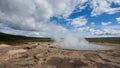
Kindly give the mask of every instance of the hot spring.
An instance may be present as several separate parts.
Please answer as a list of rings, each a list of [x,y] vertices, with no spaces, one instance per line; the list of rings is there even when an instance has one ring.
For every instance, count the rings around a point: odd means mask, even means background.
[[[59,48],[68,49],[81,50],[107,50],[111,48],[106,46],[89,43],[86,39],[85,41],[85,38],[82,37],[68,31],[66,32],[61,36],[63,37],[60,36],[61,34],[57,32],[58,33],[55,33],[53,38],[59,45],[58,46]]]

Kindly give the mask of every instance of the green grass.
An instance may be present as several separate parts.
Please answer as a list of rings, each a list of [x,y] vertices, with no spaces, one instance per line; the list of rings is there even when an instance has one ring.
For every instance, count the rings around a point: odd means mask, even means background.
[[[108,37],[104,38],[106,37],[103,37],[99,38],[87,38],[85,39],[89,41],[89,42],[102,43],[109,43],[120,44],[120,37]]]
[[[6,34],[4,33],[0,33],[0,42],[2,42],[13,43],[11,42],[17,43],[30,42],[52,42],[54,41],[50,38],[42,38],[30,37],[20,36],[16,35],[18,36],[14,35]],[[113,43],[120,44],[120,37],[111,37],[107,38],[86,38],[86,40],[90,42],[101,43]]]
[[[53,42],[53,40],[49,38],[40,38],[32,37],[18,36],[19,35],[15,36],[17,35],[12,35],[8,34],[0,33],[0,42]]]

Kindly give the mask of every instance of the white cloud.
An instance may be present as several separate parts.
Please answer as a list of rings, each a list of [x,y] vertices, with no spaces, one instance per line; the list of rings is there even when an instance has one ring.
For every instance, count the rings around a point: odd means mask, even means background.
[[[7,22],[5,21],[9,22],[9,27],[14,28],[12,29],[25,30],[38,30],[40,31],[45,30],[48,25],[45,23],[48,23],[50,18],[50,17],[54,16],[58,16],[63,15],[63,17],[67,17],[72,13],[76,6],[76,5],[81,4],[81,5],[85,3],[88,0],[73,0],[75,1],[71,0],[11,0],[13,1],[7,0],[0,0],[0,22]],[[81,8],[80,6],[79,8]],[[69,7],[70,6],[72,7]]]
[[[91,22],[91,25],[95,25],[95,22]]]
[[[100,30],[91,28],[90,28],[90,30],[89,30],[92,35],[99,35],[104,33]]]
[[[101,22],[102,25],[105,26],[112,24],[112,22]]]
[[[91,8],[93,8],[91,15],[91,16],[95,16],[100,15],[103,13],[112,14],[119,12],[120,12],[120,7],[115,8],[111,8],[112,3],[115,3],[120,4],[120,1],[118,0],[91,0],[90,3]]]
[[[87,26],[88,27],[84,27],[76,28],[72,31],[75,32],[79,34],[79,33],[83,34],[87,32],[85,31],[87,31],[91,28]]]
[[[95,27],[96,25],[96,23],[95,22],[91,22],[90,25],[90,27]]]
[[[120,0],[110,0],[114,3],[120,5]]]
[[[87,19],[85,17],[81,16],[81,17],[76,18],[72,20],[71,25],[74,25],[72,26],[77,27],[82,26],[87,24]]]
[[[77,10],[73,13],[76,13],[82,11],[84,9],[85,9],[88,4],[87,5],[88,0],[73,0],[71,5],[72,5],[76,6],[78,10]],[[78,6],[75,5],[76,3],[77,5]]]
[[[77,33],[75,34],[82,35],[84,37],[119,37],[120,35],[120,30],[119,32],[120,28],[120,25],[114,25],[112,26],[108,25],[110,26],[103,27],[105,26],[101,27],[101,29],[94,28],[89,26],[90,27],[85,27],[73,29],[75,30],[73,31]]]
[[[112,36],[119,35],[120,37],[120,31],[119,31],[120,29],[120,25],[111,25],[113,26],[101,27],[103,29],[97,29],[91,28],[89,29],[90,33],[90,34],[95,35],[102,35],[100,36],[105,35],[103,36],[107,35],[105,36],[110,35],[114,35]]]
[[[11,0],[13,1],[7,0],[0,0],[0,21],[2,24],[3,25],[8,25],[3,27],[6,27],[19,30],[31,31],[35,30],[36,31],[48,31],[50,30],[48,22],[49,22],[50,17],[52,17],[54,15],[59,15],[63,13],[64,11],[68,6],[67,4],[71,2],[68,2],[71,0],[64,0],[66,1],[62,0]],[[10,22],[6,24],[6,23],[3,22]],[[73,12],[71,11],[70,11],[68,12]]]
[[[116,18],[116,19],[119,25],[120,23],[120,17]]]

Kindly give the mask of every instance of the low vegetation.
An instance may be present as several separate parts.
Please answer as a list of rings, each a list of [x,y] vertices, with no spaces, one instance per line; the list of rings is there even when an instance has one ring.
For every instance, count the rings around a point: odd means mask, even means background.
[[[2,33],[0,33],[0,43],[13,44],[20,44],[28,42],[53,42],[53,40],[49,38],[43,38],[31,37],[27,37],[18,35],[14,35]]]
[[[111,43],[116,44],[120,44],[120,37],[103,37],[99,38],[87,38],[85,39],[89,41],[89,42],[102,43]]]
[[[43,38],[31,37],[27,37],[23,36],[13,35],[2,33],[0,33],[0,43],[3,42],[8,43],[12,43],[13,42],[19,44],[17,43],[30,42],[52,42],[54,41],[50,38]],[[120,37],[107,37],[105,38],[86,38],[86,40],[90,41],[88,42],[102,43],[113,43],[120,44]]]

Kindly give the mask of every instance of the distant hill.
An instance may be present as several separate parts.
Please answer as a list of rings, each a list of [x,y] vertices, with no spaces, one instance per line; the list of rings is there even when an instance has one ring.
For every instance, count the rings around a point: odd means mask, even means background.
[[[40,42],[38,41],[45,42],[49,42],[54,41],[52,39],[48,38],[41,38],[33,37],[29,37],[18,35],[14,35],[3,33],[0,32],[0,42]]]
[[[103,43],[111,43],[116,44],[120,44],[120,37],[100,37],[102,38],[98,37],[100,38],[86,38],[86,40],[88,40],[90,42]]]
[[[54,41],[50,38],[44,38],[30,37],[22,36],[18,35],[14,35],[3,33],[0,32],[0,42],[7,42],[7,43],[11,42],[9,43],[14,42],[18,43],[27,42],[52,42]],[[90,41],[88,42],[102,43],[113,43],[120,44],[120,37],[102,37],[100,38],[86,38],[86,40]]]

